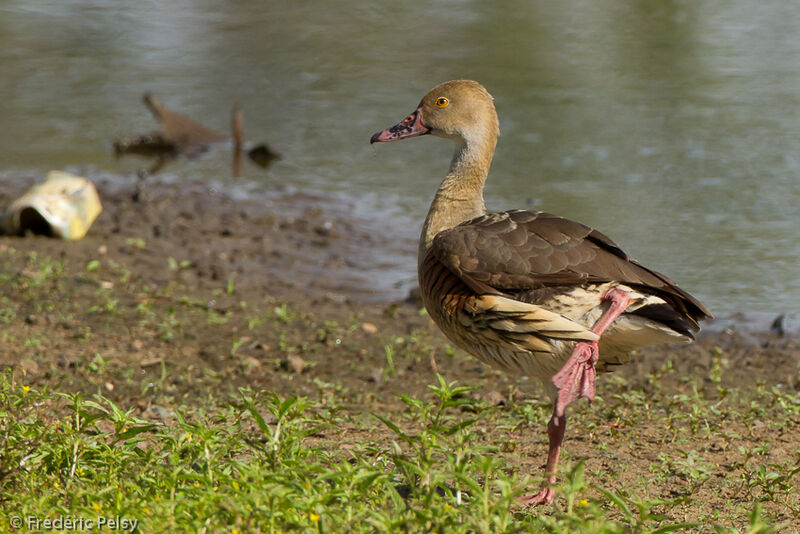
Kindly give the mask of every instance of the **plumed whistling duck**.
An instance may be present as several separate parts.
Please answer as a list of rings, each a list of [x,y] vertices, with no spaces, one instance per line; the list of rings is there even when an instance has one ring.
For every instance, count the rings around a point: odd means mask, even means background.
[[[548,424],[549,450],[545,471],[546,479],[540,491],[517,499],[523,506],[553,503],[558,461],[566,425],[565,408],[580,397],[594,399],[596,371],[627,361],[629,352],[637,347],[670,342],[691,341],[700,321],[712,316],[702,304],[667,277],[636,262],[605,235],[585,225],[544,212],[514,210],[487,214],[482,194],[500,130],[492,97],[482,85],[472,80],[455,80],[439,84],[424,96],[416,110],[398,124],[373,135],[370,143],[392,141],[429,134],[454,140],[455,150],[450,169],[436,192],[422,228],[418,260],[418,275],[423,302],[431,318],[451,342],[487,364],[513,374],[538,377],[549,387],[554,401],[554,412]]]

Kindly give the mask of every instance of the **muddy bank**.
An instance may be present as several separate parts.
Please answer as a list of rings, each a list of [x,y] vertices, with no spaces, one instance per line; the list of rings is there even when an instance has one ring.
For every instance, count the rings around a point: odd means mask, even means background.
[[[232,279],[243,292],[295,297],[298,292],[317,298],[329,298],[339,301],[350,299],[369,302],[385,301],[408,292],[395,280],[397,267],[413,258],[414,244],[408,239],[390,240],[378,238],[381,223],[352,217],[353,206],[342,203],[332,203],[322,196],[293,193],[266,195],[256,193],[245,199],[246,191],[220,192],[218,188],[197,183],[172,184],[130,177],[129,182],[95,179],[105,208],[85,239],[69,244],[38,238],[20,240],[5,236],[6,243],[27,250],[56,252],[66,261],[104,257],[111,259],[127,258],[135,270],[163,285],[169,277],[168,259],[173,258],[181,267],[178,273],[184,282],[202,290]],[[32,179],[20,179],[0,185],[0,206],[5,206],[36,182]]]
[[[79,372],[95,355],[122,368],[133,365],[146,376],[165,365],[178,376],[214,369],[233,384],[245,384],[282,391],[311,392],[315,378],[371,390],[424,391],[435,370],[461,382],[494,377],[485,386],[499,391],[514,381],[451,349],[414,300],[388,297],[408,294],[409,281],[397,280],[398,265],[415,262],[412,239],[386,239],[379,226],[390,223],[355,219],[351,207],[310,195],[292,194],[246,198],[198,184],[137,183],[135,179],[128,183],[98,180],[104,210],[85,239],[69,243],[37,236],[0,238],[5,282],[6,325],[2,346],[2,363],[15,366],[24,361],[32,375],[48,380],[41,371],[51,366]],[[773,317],[723,319],[703,330],[696,344],[648,349],[616,373],[639,382],[669,362],[680,372],[671,376],[705,376],[724,359],[727,380],[739,385],[760,381],[797,388],[798,337],[791,320],[784,320],[785,328],[776,330]],[[22,193],[33,181],[21,180],[0,185],[0,206]],[[55,279],[34,287],[43,267],[57,264]],[[386,359],[390,351],[416,355],[402,365]],[[93,334],[75,343],[76,332],[88,332]],[[133,395],[141,384],[130,382],[128,392]]]

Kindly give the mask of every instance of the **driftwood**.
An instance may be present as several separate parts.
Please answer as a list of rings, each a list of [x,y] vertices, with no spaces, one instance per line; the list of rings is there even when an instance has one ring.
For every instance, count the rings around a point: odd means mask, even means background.
[[[182,152],[190,152],[196,149],[205,149],[211,144],[226,141],[226,136],[203,125],[182,114],[169,109],[158,99],[150,93],[146,93],[143,98],[145,104],[159,124],[164,137],[167,141],[173,144]]]
[[[233,174],[237,177],[241,175],[242,155],[245,151],[244,130],[244,115],[237,101],[233,107],[231,127],[234,146]],[[280,158],[279,154],[272,152],[267,145],[262,143],[249,148],[246,152],[251,161],[264,169],[273,161]]]
[[[165,164],[179,156],[194,157],[208,150],[210,145],[233,141],[233,174],[238,177],[241,173],[242,155],[245,151],[253,162],[262,168],[266,168],[272,160],[278,159],[279,155],[271,151],[266,144],[260,144],[247,149],[244,139],[244,116],[237,102],[234,106],[231,128],[233,136],[229,137],[167,107],[154,95],[147,93],[143,96],[143,101],[159,124],[160,130],[149,134],[115,139],[113,144],[116,157],[131,154],[157,158],[155,165],[148,169],[148,173],[154,173],[161,169]]]

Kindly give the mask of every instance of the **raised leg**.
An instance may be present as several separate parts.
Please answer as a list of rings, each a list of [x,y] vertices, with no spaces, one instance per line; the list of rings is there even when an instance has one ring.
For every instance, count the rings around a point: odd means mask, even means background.
[[[558,393],[555,403],[555,415],[563,415],[567,405],[584,396],[592,401],[595,395],[595,365],[599,357],[598,341],[577,343],[570,358],[562,368],[552,379],[553,384],[557,387]],[[627,292],[613,287],[602,296],[602,300],[612,301],[609,307],[593,326],[592,331],[600,336],[604,333],[617,317],[626,309],[630,299]]]
[[[568,405],[582,397],[587,397],[590,401],[594,400],[595,392],[594,382],[596,374],[595,365],[599,357],[598,342],[581,342],[577,343],[570,358],[558,373],[552,377],[552,381],[558,391],[554,404],[554,415],[563,416]]]
[[[534,506],[553,503],[555,495],[554,486],[556,482],[557,465],[559,460],[566,424],[565,409],[572,402],[582,397],[587,397],[590,401],[594,399],[595,391],[595,365],[599,357],[598,341],[577,343],[570,358],[563,367],[551,380],[558,389],[558,393],[554,403],[554,412],[547,426],[549,441],[548,459],[545,470],[546,480],[538,493],[521,496],[517,500],[522,506]],[[611,301],[610,306],[593,326],[592,331],[601,336],[613,322],[627,307],[629,300],[627,292],[613,287],[603,295],[602,299]]]

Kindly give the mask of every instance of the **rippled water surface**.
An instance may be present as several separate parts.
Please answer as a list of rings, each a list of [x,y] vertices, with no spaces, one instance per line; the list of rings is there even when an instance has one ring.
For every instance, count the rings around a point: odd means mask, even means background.
[[[359,212],[385,221],[384,230],[403,239],[416,234],[434,189],[448,166],[451,148],[446,140],[425,138],[369,148],[369,135],[402,119],[435,83],[458,77],[477,78],[494,94],[503,129],[486,195],[490,208],[532,207],[571,217],[601,229],[639,260],[670,275],[720,314],[740,310],[800,312],[800,33],[800,4],[772,1],[506,1],[378,2],[310,1],[149,1],[1,0],[0,9],[0,171],[4,180],[61,167],[87,174],[114,174],[126,179],[146,163],[137,158],[114,160],[109,144],[114,137],[149,132],[155,125],[139,99],[150,90],[172,107],[220,130],[227,130],[232,101],[243,104],[248,138],[267,142],[284,157],[266,171],[250,166],[244,178],[266,191],[286,187],[353,198]],[[163,171],[166,179],[230,182],[228,153],[173,164]],[[409,249],[408,270],[387,275],[412,279],[416,265]]]

